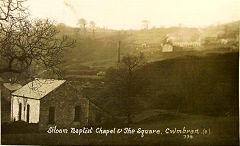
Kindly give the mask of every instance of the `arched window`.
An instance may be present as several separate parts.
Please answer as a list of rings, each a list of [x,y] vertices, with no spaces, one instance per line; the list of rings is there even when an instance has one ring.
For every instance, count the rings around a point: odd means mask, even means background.
[[[19,109],[18,113],[19,119],[18,117],[19,121],[21,121],[22,111],[22,103],[19,103]]]
[[[30,114],[30,105],[28,103],[27,108],[27,121],[29,124]]]

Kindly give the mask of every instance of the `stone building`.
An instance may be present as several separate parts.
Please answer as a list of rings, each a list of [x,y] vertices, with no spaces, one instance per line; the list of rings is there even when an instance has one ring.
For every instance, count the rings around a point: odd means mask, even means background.
[[[21,120],[30,123],[38,123],[39,130],[45,130],[52,126],[56,126],[64,128],[75,127],[81,127],[85,126],[101,124],[108,118],[108,114],[102,111],[100,107],[96,106],[84,93],[84,89],[80,90],[74,88],[68,81],[64,80],[42,79],[35,79],[34,81],[30,82],[24,86],[20,89],[12,93],[11,106],[11,121],[17,121]]]
[[[8,123],[10,120],[10,115],[11,99],[11,93],[21,88],[22,86],[20,84],[16,83],[11,83],[11,82],[9,83],[3,83],[2,82],[0,91],[1,101],[1,122],[4,123]]]

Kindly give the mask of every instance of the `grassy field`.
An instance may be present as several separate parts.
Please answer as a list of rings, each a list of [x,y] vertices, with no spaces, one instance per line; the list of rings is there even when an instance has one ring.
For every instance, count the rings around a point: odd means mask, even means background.
[[[114,55],[116,56],[112,56],[111,58],[99,58],[95,59],[95,58],[88,60],[84,60],[76,59],[76,57],[71,59],[67,59],[67,61],[61,66],[62,70],[64,70],[66,75],[66,79],[69,76],[78,78],[79,77],[74,75],[76,75],[82,74],[89,70],[89,74],[92,74],[93,72],[104,71],[108,69],[109,67],[116,66],[117,64],[117,54]],[[149,55],[145,55],[146,59],[148,63],[166,60],[171,59],[188,56],[205,56],[210,54],[213,53],[217,54],[217,53],[221,54],[225,53],[229,53],[229,51],[218,49],[213,49],[215,50],[211,50],[197,51],[198,50],[190,51],[171,52],[165,53],[159,52]]]
[[[111,134],[107,136],[95,133],[91,134],[86,134],[80,135],[68,133],[69,134],[52,134],[42,133],[20,134],[2,134],[2,144],[44,144],[53,145],[57,144],[66,145],[87,145],[91,144],[106,145],[134,145],[138,144],[151,145],[160,145],[158,144],[167,145],[238,145],[238,117],[236,116],[217,117],[198,115],[194,115],[184,114],[163,110],[156,109],[154,110],[145,111],[142,113],[140,113],[135,116],[135,122],[137,123],[125,127],[130,127],[136,130],[139,128],[144,129],[157,129],[161,130],[164,134],[156,135],[151,135],[145,134],[143,138],[140,134]],[[166,127],[172,129],[177,128],[181,129],[186,126],[186,129],[198,129],[201,131],[204,129],[210,129],[210,134],[204,135],[193,135],[192,139],[185,139],[183,135],[173,134],[165,134]]]

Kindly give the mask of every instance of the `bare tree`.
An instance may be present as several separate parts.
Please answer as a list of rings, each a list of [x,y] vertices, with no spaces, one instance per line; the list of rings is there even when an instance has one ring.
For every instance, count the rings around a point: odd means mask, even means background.
[[[149,20],[142,20],[142,25],[144,30],[145,28],[147,31],[148,27],[148,26],[150,22]]]
[[[77,25],[81,26],[79,27],[82,28],[84,30],[86,30],[87,21],[83,18],[81,18],[80,20],[79,18]]]
[[[0,21],[7,21],[7,20],[19,17],[26,9],[22,4],[25,0],[1,0],[0,3]]]
[[[118,98],[113,101],[120,103],[119,106],[123,112],[127,117],[128,121],[128,125],[132,123],[132,116],[138,109],[139,108],[138,101],[137,97],[142,95],[141,94],[144,92],[144,88],[147,84],[147,80],[140,74],[139,75],[139,70],[145,63],[146,62],[144,57],[143,54],[142,54],[134,56],[134,55],[123,56],[121,63],[117,68],[110,68],[107,72],[105,79],[106,79],[106,85],[107,89],[110,93],[108,94],[112,96],[112,97],[116,97]]]
[[[95,25],[96,25],[94,21],[90,21],[89,26],[90,24],[90,28],[92,29],[93,36],[94,35]]]
[[[29,20],[25,19],[17,20],[12,19],[7,22],[4,22],[3,24],[5,28],[2,32],[0,36],[0,52],[1,64],[0,73],[9,72],[18,73],[22,73],[26,71],[32,64],[36,64],[41,65],[46,68],[55,71],[57,70],[57,65],[61,64],[62,53],[63,49],[72,46],[74,42],[65,37],[60,38],[57,36],[58,32],[55,25],[51,21],[47,20]]]
[[[25,0],[1,0],[0,3],[0,35],[3,31],[7,31],[9,30],[8,27],[9,27],[8,23],[13,20],[20,20],[26,18],[27,14],[27,9],[23,6],[23,2],[24,4]]]

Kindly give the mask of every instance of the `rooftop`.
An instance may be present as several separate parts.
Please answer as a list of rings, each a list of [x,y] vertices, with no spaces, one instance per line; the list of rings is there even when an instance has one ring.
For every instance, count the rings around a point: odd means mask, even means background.
[[[12,95],[25,97],[30,98],[36,99],[40,99],[42,98],[64,83],[67,80],[62,80],[48,79],[44,79],[36,78],[36,79],[23,86],[23,87],[16,91],[12,93]]]
[[[13,91],[20,89],[22,86],[20,84],[14,83],[3,83],[3,86],[8,89],[8,90]]]

